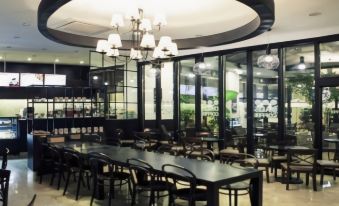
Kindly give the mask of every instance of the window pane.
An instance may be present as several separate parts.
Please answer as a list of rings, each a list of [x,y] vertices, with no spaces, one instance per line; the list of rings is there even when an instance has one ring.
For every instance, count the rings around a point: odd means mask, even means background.
[[[137,72],[133,72],[127,71],[127,82],[126,86],[137,87]]]
[[[226,55],[225,60],[226,58],[225,65],[226,69],[225,76],[225,106],[226,128],[230,130],[237,135],[246,136],[247,120],[247,101],[246,97],[247,67],[247,57],[246,52],[237,52],[237,53]]]
[[[180,81],[180,125],[181,129],[184,129],[188,127],[195,127],[195,76],[192,71],[195,63],[195,59],[190,59],[188,60],[183,60],[179,61]]]
[[[201,75],[201,84],[202,82],[201,91],[201,108],[202,114],[201,118],[202,128],[210,131],[217,132],[219,127],[218,124],[218,74],[219,68],[218,61],[219,59],[217,55],[216,57],[208,57],[204,59],[205,64],[210,71],[206,72],[206,74]]]
[[[290,141],[287,139],[296,139],[298,144],[301,145],[312,146],[312,136],[314,129],[314,123],[312,115],[312,110],[314,99],[314,48],[313,44],[308,46],[304,46],[290,47],[285,49],[285,118],[286,132],[285,141]]]
[[[162,92],[161,107],[161,115],[162,119],[173,119],[173,111],[174,107],[173,98],[173,62],[166,62],[161,69],[161,88]]]
[[[156,113],[155,108],[156,110],[155,99],[155,76],[153,75],[148,75],[151,74],[153,69],[152,66],[153,65],[145,65],[145,76],[144,74],[145,80],[145,120],[155,120],[156,118]]]
[[[329,77],[338,76],[339,74],[339,56],[338,58],[339,52],[339,41],[334,42],[324,43],[320,44],[321,64],[321,73],[320,71],[321,77]]]
[[[256,146],[259,147],[264,145],[266,140],[264,137],[272,138],[273,137],[277,138],[278,126],[278,69],[268,69],[257,66],[257,61],[260,56],[266,54],[265,50],[253,52],[253,98],[254,120],[253,124],[255,131],[254,135]],[[272,55],[277,55],[277,48],[270,51]]]

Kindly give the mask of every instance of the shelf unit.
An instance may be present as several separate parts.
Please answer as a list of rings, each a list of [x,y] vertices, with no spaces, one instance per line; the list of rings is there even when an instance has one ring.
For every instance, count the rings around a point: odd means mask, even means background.
[[[27,112],[28,132],[35,130],[43,130],[52,132],[56,129],[62,128],[66,128],[70,131],[71,128],[91,127],[96,127],[103,126],[103,121],[105,117],[105,91],[102,89],[96,89],[88,87],[81,87],[77,88],[67,87],[44,87],[43,91],[40,96],[31,97],[27,99]]]

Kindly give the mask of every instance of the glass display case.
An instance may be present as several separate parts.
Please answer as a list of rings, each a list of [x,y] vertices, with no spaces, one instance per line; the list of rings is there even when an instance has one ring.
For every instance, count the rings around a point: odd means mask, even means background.
[[[17,137],[17,117],[0,117],[0,139],[16,139]]]

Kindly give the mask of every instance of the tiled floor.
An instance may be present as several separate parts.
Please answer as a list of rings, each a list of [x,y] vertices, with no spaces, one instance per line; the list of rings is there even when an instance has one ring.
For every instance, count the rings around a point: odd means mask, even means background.
[[[39,184],[35,179],[34,173],[27,169],[27,159],[22,159],[18,160],[9,160],[8,168],[12,171],[11,175],[9,197],[9,206],[25,206],[30,201],[34,194],[37,194],[36,206],[80,205],[89,206],[90,193],[84,186],[80,192],[81,195],[79,200],[75,202],[75,191],[74,187],[71,187],[70,192],[65,196],[62,195],[62,189],[58,191],[55,186],[49,186],[48,182],[49,178],[47,175],[43,184]],[[298,206],[303,205],[312,206],[321,205],[332,206],[339,205],[339,182],[336,184],[330,176],[325,176],[325,184],[330,180],[331,187],[322,188],[318,183],[319,192],[313,192],[311,185],[307,188],[304,184],[300,185],[292,185],[291,190],[286,192],[285,185],[278,182],[273,182],[268,184],[264,181],[264,206]],[[125,188],[122,192],[117,191],[113,206],[130,205],[130,203],[127,199],[127,192]],[[240,206],[250,205],[248,195],[240,196],[239,205]],[[224,195],[220,195],[220,206],[228,205],[228,196]],[[137,205],[148,205],[146,198],[140,198]],[[158,205],[167,205],[167,199],[159,200]],[[107,205],[102,201],[96,201],[94,205]],[[179,203],[178,205],[185,205],[184,201]],[[203,203],[197,205],[204,205]]]

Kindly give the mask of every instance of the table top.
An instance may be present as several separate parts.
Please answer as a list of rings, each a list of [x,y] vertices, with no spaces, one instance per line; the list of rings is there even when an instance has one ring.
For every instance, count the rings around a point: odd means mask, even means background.
[[[323,140],[331,143],[339,143],[339,139],[325,139]]]
[[[115,161],[127,165],[127,159],[134,158],[140,159],[145,161],[149,164],[156,170],[161,171],[162,164],[175,164],[184,167],[193,172],[196,176],[198,181],[202,184],[207,185],[211,183],[221,186],[227,184],[252,178],[258,177],[262,172],[255,169],[247,168],[240,168],[229,165],[223,164],[218,163],[220,162],[211,162],[193,159],[189,159],[181,157],[138,150],[133,149],[126,147],[121,147],[106,145],[101,145],[94,143],[80,143],[76,144],[73,142],[66,142],[64,143],[58,143],[54,145],[61,147],[72,147],[81,153],[86,154],[92,152],[96,152],[103,153],[111,157]]]
[[[295,149],[309,149],[308,147],[302,146],[292,146],[276,145],[271,145],[270,144],[269,149],[277,150],[286,151],[284,150]]]

